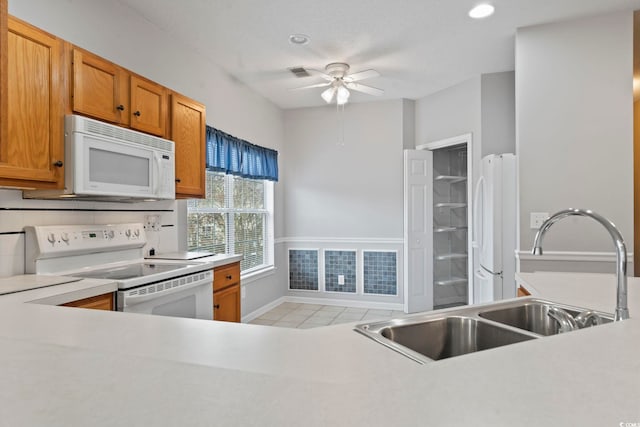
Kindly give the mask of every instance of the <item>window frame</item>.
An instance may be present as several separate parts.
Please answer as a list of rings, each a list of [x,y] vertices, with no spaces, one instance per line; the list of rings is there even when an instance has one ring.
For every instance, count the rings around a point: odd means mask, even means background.
[[[222,214],[225,222],[225,254],[235,255],[235,214],[259,214],[264,215],[264,221],[262,233],[263,251],[263,258],[261,264],[241,270],[242,275],[254,275],[274,268],[274,182],[269,180],[246,178],[220,172],[206,171],[206,174],[212,174],[224,177],[224,207],[199,207],[194,205],[199,199],[192,199],[187,204],[187,245],[189,245],[190,214],[198,214],[213,213]],[[238,180],[257,181],[263,184],[263,208],[235,208],[234,203],[234,186]],[[195,247],[189,246],[189,251],[207,250],[207,248],[199,245]],[[206,194],[210,194],[207,190]]]

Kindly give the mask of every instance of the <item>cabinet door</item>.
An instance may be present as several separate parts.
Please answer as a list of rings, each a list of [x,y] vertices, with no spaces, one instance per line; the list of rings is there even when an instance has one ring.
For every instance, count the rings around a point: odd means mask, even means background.
[[[70,302],[62,305],[62,306],[82,308],[112,311],[114,310],[113,293],[109,293]]]
[[[82,114],[118,124],[129,125],[129,98],[128,73],[111,62],[78,48],[73,49],[72,111]]]
[[[10,16],[8,23],[7,42],[8,46],[7,93],[7,137],[1,142],[0,153],[0,185],[21,186],[31,188],[60,188],[63,184],[63,159],[64,69],[62,63],[62,41],[53,36]]]
[[[131,92],[130,90],[131,101],[130,124],[131,128],[159,136],[164,137],[166,132],[167,98],[166,89],[162,86],[131,74],[130,81]]]
[[[171,109],[170,138],[175,142],[175,155],[176,197],[191,198],[205,198],[205,138],[206,116],[205,106],[181,95],[173,93],[171,97]]]
[[[214,308],[214,320],[234,322],[240,322],[241,318],[240,299],[240,285],[235,285],[224,290],[215,292],[213,296]]]
[[[0,34],[2,35],[0,38],[0,147],[3,147],[7,138],[7,86],[7,37],[5,36],[7,33],[7,23],[8,9],[7,0],[0,0]]]

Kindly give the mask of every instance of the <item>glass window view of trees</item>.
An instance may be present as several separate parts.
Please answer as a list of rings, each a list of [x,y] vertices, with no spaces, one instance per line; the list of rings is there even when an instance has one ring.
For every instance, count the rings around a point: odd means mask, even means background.
[[[207,171],[206,184],[206,199],[188,200],[188,249],[192,251],[209,251],[215,253],[242,254],[241,268],[243,272],[264,266],[267,262],[266,258],[267,222],[269,213],[265,201],[266,181],[249,179]]]

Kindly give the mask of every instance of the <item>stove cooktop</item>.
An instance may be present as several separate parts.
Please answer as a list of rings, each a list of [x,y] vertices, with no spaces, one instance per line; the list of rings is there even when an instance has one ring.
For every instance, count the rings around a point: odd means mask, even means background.
[[[153,275],[172,271],[189,267],[196,266],[199,264],[189,264],[185,263],[177,264],[164,264],[149,262],[143,262],[128,265],[97,269],[73,274],[73,276],[87,278],[103,279],[122,280],[145,277]]]

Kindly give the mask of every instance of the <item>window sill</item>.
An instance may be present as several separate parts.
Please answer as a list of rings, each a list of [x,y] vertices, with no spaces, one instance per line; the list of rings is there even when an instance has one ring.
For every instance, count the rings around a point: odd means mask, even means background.
[[[275,266],[271,265],[263,268],[246,273],[241,275],[241,283],[244,285],[256,281],[274,274],[276,270]]]

